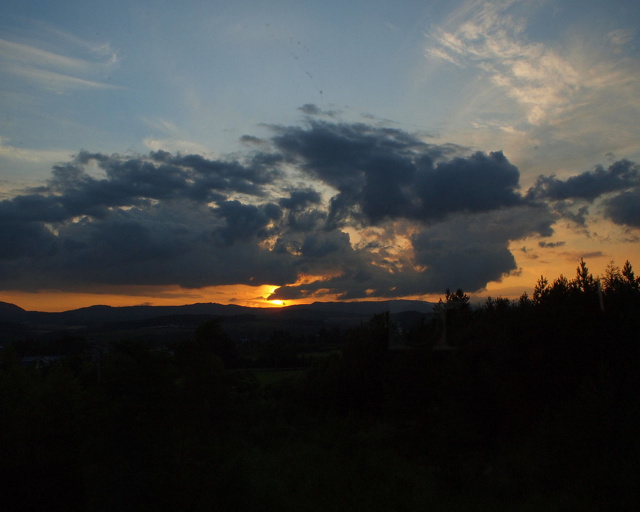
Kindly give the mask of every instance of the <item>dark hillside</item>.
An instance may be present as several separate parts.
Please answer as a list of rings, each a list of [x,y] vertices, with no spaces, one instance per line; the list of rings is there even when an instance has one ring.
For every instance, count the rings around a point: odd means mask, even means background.
[[[17,322],[23,321],[25,317],[26,311],[18,306],[13,304],[0,301],[0,321]]]
[[[525,295],[516,301],[496,297],[473,309],[464,291],[448,291],[433,315],[381,312],[347,329],[321,327],[312,337],[275,327],[313,322],[306,312],[281,321],[277,315],[211,317],[165,346],[138,338],[106,341],[95,350],[78,337],[57,340],[67,357],[39,357],[20,362],[14,346],[0,350],[0,495],[7,510],[36,510],[45,502],[50,510],[279,510],[385,511],[390,510],[560,510],[636,512],[640,503],[640,410],[638,392],[640,385],[640,282],[628,264],[595,279],[582,262],[574,279],[539,280],[531,298]],[[237,344],[229,334],[232,329],[259,329],[270,326],[270,335]],[[171,339],[173,326],[148,324],[137,333],[162,332]],[[175,326],[194,317],[163,316]]]

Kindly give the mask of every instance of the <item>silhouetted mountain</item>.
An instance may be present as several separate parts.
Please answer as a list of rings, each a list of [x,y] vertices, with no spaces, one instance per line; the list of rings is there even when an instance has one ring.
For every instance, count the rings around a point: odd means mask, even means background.
[[[99,305],[58,313],[59,323],[66,325],[99,325],[114,322],[124,322],[137,321],[160,317],[176,315],[199,315],[230,316],[245,313],[249,308],[233,305],[224,305],[213,303],[197,303],[192,305],[174,306],[137,306],[115,307]]]
[[[84,327],[89,328],[113,328],[117,325],[121,326],[179,324],[191,324],[190,316],[198,317],[198,321],[207,317],[221,317],[226,319],[230,317],[269,319],[277,319],[283,321],[296,321],[305,320],[321,322],[331,318],[337,319],[366,320],[375,314],[387,311],[398,313],[405,311],[416,311],[422,313],[430,313],[434,305],[429,302],[399,300],[398,301],[331,302],[318,302],[306,305],[297,305],[278,308],[254,308],[235,305],[225,305],[214,303],[200,303],[178,306],[135,306],[117,307],[98,305],[57,313],[27,311],[13,304],[0,303],[0,321],[8,322],[25,323],[32,327],[41,326],[52,328]]]
[[[4,302],[0,301],[0,321],[17,322],[23,321],[24,317],[27,312],[25,310],[14,304]]]

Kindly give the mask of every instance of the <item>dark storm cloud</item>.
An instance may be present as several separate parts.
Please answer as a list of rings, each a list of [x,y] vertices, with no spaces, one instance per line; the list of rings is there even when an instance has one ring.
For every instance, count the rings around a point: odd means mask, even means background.
[[[286,220],[288,229],[294,231],[301,231],[308,232],[320,226],[326,219],[326,213],[319,208],[321,208],[322,198],[319,192],[311,188],[303,188],[297,189],[289,190],[289,197],[284,197],[279,199],[278,204],[284,209],[288,211],[287,219]]]
[[[622,193],[605,201],[605,214],[615,223],[637,228],[640,228],[640,188],[635,190]]]
[[[56,243],[56,238],[46,227],[39,223],[29,222],[3,221],[0,224],[0,261],[16,260],[24,257],[31,258],[46,257],[50,255],[54,248]]]
[[[0,201],[0,220],[3,222],[14,222],[18,221],[25,222],[33,221],[52,222],[57,222],[65,220],[69,215],[66,207],[56,197],[50,197],[38,194],[30,194],[15,197],[15,198]]]
[[[281,284],[294,281],[296,276],[287,255],[276,255],[258,245],[269,233],[269,225],[282,217],[282,208],[274,203],[245,204],[231,198],[236,194],[255,197],[258,201],[265,196],[265,188],[279,176],[279,170],[262,167],[248,167],[234,161],[209,160],[197,155],[174,155],[164,152],[156,152],[144,157],[82,153],[70,163],[54,166],[51,181],[35,193],[22,195],[0,202],[0,232],[3,242],[0,252],[0,278],[6,287],[26,288],[51,287],[63,289],[76,287],[76,283],[111,284],[177,284],[196,287],[218,284]]]
[[[254,237],[264,239],[268,234],[267,227],[271,221],[279,219],[282,215],[282,211],[280,207],[272,203],[259,206],[248,204],[244,204],[236,200],[220,202],[218,207],[213,212],[226,221],[226,225],[218,230],[218,232],[226,244],[232,244],[239,240],[245,240]]]
[[[509,162],[501,151],[486,154],[478,152],[467,158],[459,157],[447,162],[440,163],[430,172],[425,172],[419,181],[419,188],[423,215],[429,218],[438,218],[448,213],[465,212],[485,212],[504,207],[509,207],[524,204],[517,190],[519,186],[519,170]]]
[[[282,285],[273,297],[286,299],[334,294],[343,298],[395,297],[410,294],[442,293],[447,287],[474,291],[517,268],[509,243],[530,236],[549,236],[555,217],[536,196],[537,207],[519,193],[519,170],[500,152],[470,154],[461,146],[428,144],[406,131],[362,124],[330,123],[311,119],[304,126],[276,127],[272,139],[262,141],[238,160],[208,159],[200,155],[176,155],[162,151],[138,156],[82,152],[70,162],[55,166],[47,186],[0,202],[0,237],[9,243],[0,247],[0,287],[76,289],[80,285],[176,285],[196,287],[225,284]],[[369,237],[355,244],[348,233],[367,227]],[[395,245],[396,235],[403,234],[407,245],[400,251]],[[635,171],[615,171],[621,179],[630,179]],[[317,276],[301,284],[295,284],[300,276]],[[296,174],[295,181],[287,178],[292,169]]]
[[[339,193],[333,197],[328,218],[336,226],[344,225],[351,216],[375,225],[387,219],[405,218],[423,221],[439,220],[452,213],[489,211],[496,208],[513,206],[523,203],[517,191],[519,184],[519,172],[501,152],[486,154],[479,152],[467,157],[454,155],[462,149],[454,146],[428,144],[402,130],[374,127],[363,124],[340,124],[310,121],[308,128],[296,127],[279,128],[273,140],[275,145],[289,160],[313,176],[336,189]]]
[[[310,205],[318,205],[321,201],[321,195],[315,190],[311,188],[305,188],[303,189],[297,189],[291,190],[288,198],[281,198],[279,201],[279,205],[284,208],[294,211],[299,211],[303,210]]]
[[[624,190],[630,187],[636,187],[640,185],[640,166],[627,160],[621,160],[614,163],[606,169],[598,165],[593,171],[589,171],[570,177],[566,180],[561,180],[553,176],[540,176],[535,184],[527,193],[527,197],[534,200],[546,199],[555,200],[577,199],[592,201],[604,194]]]
[[[553,233],[552,226],[556,219],[547,209],[526,206],[467,216],[456,216],[443,223],[435,225],[415,235],[413,241],[416,254],[416,262],[426,268],[424,275],[434,290],[459,287],[471,291],[476,291],[485,287],[488,282],[500,280],[502,276],[517,270],[516,261],[509,248],[509,243],[532,235],[549,236]]]
[[[47,243],[47,253],[31,252],[6,256],[0,267],[13,270],[5,280],[9,285],[18,280],[24,288],[73,288],[79,283],[110,284],[166,285],[175,284],[187,287],[199,287],[217,284],[282,284],[295,281],[296,277],[291,258],[286,255],[276,255],[258,245],[255,239],[239,239],[233,243],[221,240],[218,232],[224,225],[214,212],[187,204],[180,206],[158,206],[148,209],[116,210],[100,221],[86,220],[61,225],[55,236],[41,231],[30,238],[32,245]],[[32,247],[25,246],[24,250],[32,251]]]
[[[621,160],[611,164],[607,169],[599,165],[592,170],[561,180],[553,176],[540,176],[535,185],[526,193],[526,198],[531,201],[550,201],[553,209],[563,217],[573,221],[579,228],[586,228],[590,212],[589,205],[602,198],[605,216],[615,223],[632,227],[640,227],[640,210],[636,204],[640,195],[640,165],[628,160]]]
[[[273,182],[279,175],[277,170],[248,168],[236,162],[208,160],[199,155],[173,155],[160,151],[151,154],[147,157],[131,157],[82,152],[70,163],[54,166],[51,179],[47,187],[41,188],[39,194],[24,195],[0,202],[0,219],[51,222],[58,222],[84,215],[101,218],[108,214],[108,208],[142,206],[152,201],[165,201],[188,199],[203,202],[219,201],[234,193],[260,196],[264,195],[264,186]],[[105,177],[95,177],[89,173],[88,168],[94,162]]]
[[[378,249],[380,244],[368,244],[359,249],[353,248],[344,240],[308,237],[302,244],[306,273],[331,274],[331,278],[299,285],[289,285],[276,290],[272,299],[289,300],[304,298],[320,294],[336,294],[342,299],[362,299],[370,297],[393,297],[434,293],[443,293],[446,288],[462,288],[467,291],[476,291],[485,287],[488,282],[497,280],[518,270],[515,259],[509,248],[510,242],[529,236],[551,236],[552,224],[558,219],[544,207],[520,206],[477,214],[457,214],[443,222],[424,227],[412,237],[413,256],[411,265],[389,267],[383,253],[372,252],[368,249]],[[319,256],[318,263],[322,262],[323,268],[317,268],[313,256]]]

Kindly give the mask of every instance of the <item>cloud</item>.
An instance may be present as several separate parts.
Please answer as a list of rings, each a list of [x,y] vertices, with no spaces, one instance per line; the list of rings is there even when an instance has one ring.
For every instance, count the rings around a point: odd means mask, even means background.
[[[44,88],[57,92],[72,89],[108,89],[115,90],[122,89],[123,87],[111,84],[72,76],[62,73],[46,70],[28,67],[7,66],[5,69],[13,74],[38,82]]]
[[[446,61],[460,67],[475,67],[488,76],[495,85],[501,88],[524,109],[529,123],[536,125],[563,112],[572,97],[582,84],[580,75],[569,61],[552,49],[540,43],[528,41],[524,34],[525,25],[524,18],[516,18],[510,10],[520,2],[515,1],[475,1],[468,2],[454,14],[446,25],[434,31],[425,53],[432,58]]]
[[[35,66],[49,66],[72,71],[88,71],[91,67],[91,63],[81,59],[66,56],[43,50],[33,46],[14,42],[4,39],[0,39],[0,58],[12,61]]]
[[[341,112],[333,110],[324,110],[320,108],[315,104],[307,103],[297,109],[302,112],[308,116],[317,116],[336,117]]]
[[[328,219],[328,223],[343,224],[350,218],[357,218],[374,225],[389,219],[408,218],[426,222],[442,219],[448,214],[465,211],[478,212],[520,204],[523,200],[517,192],[519,184],[519,172],[500,151],[488,154],[478,152],[469,156],[457,156],[463,149],[455,146],[428,144],[402,130],[376,127],[364,124],[327,123],[313,120],[309,122],[308,128],[298,127],[279,128],[273,140],[275,145],[285,156],[287,160],[338,191],[332,199]]]
[[[240,138],[240,142],[247,145],[254,145],[258,146],[264,144],[265,142],[264,140],[258,137],[250,135],[244,135]]]
[[[445,120],[448,130],[461,135],[467,144],[483,147],[498,136],[504,150],[525,169],[559,168],[588,165],[610,150],[635,157],[637,150],[637,120],[640,113],[640,90],[638,53],[632,31],[622,28],[615,12],[604,4],[591,3],[588,16],[574,15],[556,16],[554,4],[547,2],[465,0],[460,3],[450,16],[428,32],[425,46],[426,66],[433,70],[434,84],[447,88],[453,111]]]
[[[550,242],[544,241],[540,241],[538,244],[539,247],[544,248],[554,248],[561,247],[566,245],[566,241]]]
[[[432,291],[458,287],[471,291],[476,291],[485,287],[490,281],[498,281],[504,276],[518,269],[515,259],[509,248],[509,242],[533,235],[549,236],[553,234],[552,226],[556,219],[545,207],[522,206],[474,215],[460,215],[453,217],[447,221],[424,230],[414,236],[413,241],[416,262],[425,268],[423,280],[427,281]]]
[[[279,206],[272,203],[257,206],[249,204],[244,204],[236,200],[232,201],[222,201],[217,208],[212,211],[225,221],[225,225],[216,232],[222,239],[225,244],[230,245],[239,240],[244,240],[256,237],[261,240],[268,236],[268,226],[271,221],[278,220],[282,215],[282,211]]]
[[[411,238],[409,247],[386,247],[380,251],[380,244],[371,243],[355,249],[343,239],[315,234],[303,240],[300,250],[305,266],[305,273],[330,275],[329,278],[282,287],[272,294],[271,299],[288,300],[313,297],[336,296],[342,299],[365,299],[371,297],[395,297],[441,293],[447,288],[462,288],[468,291],[479,291],[489,283],[517,271],[517,264],[509,248],[509,242],[531,236],[550,236],[556,217],[543,207],[520,206],[479,214],[459,213],[444,221],[421,227]],[[394,234],[386,239],[393,244]]]
[[[178,285],[186,287],[201,287],[213,284],[282,284],[295,281],[296,277],[290,259],[285,255],[277,255],[259,246],[256,239],[260,224],[244,226],[243,231],[225,239],[229,229],[243,224],[228,211],[225,218],[205,206],[199,207],[192,202],[180,201],[176,203],[111,210],[101,218],[84,218],[57,224],[54,234],[43,223],[27,222],[1,222],[3,239],[13,241],[11,252],[2,254],[1,275],[6,286],[19,286],[23,288],[47,288],[72,289],[82,283],[86,285]]]
[[[300,126],[275,127],[274,133],[254,150],[228,158],[209,158],[196,154],[175,154],[159,150],[143,156],[81,152],[71,161],[54,166],[48,183],[0,202],[0,236],[13,242],[0,253],[0,287],[18,289],[52,288],[71,291],[81,286],[180,286],[190,288],[233,284],[278,286],[271,299],[340,297],[344,299],[417,295],[442,292],[447,287],[474,291],[517,270],[517,263],[509,248],[511,242],[531,236],[549,237],[557,217],[546,205],[544,198],[527,199],[519,191],[519,170],[500,152],[470,154],[460,146],[429,144],[405,131],[363,124],[331,123],[312,120]]]
[[[0,202],[0,225],[4,240],[12,240],[11,248],[2,253],[5,282],[28,287],[37,285],[65,288],[80,280],[90,283],[145,284],[179,284],[185,286],[205,286],[209,284],[279,284],[296,279],[287,265],[287,255],[276,256],[258,245],[265,236],[268,223],[281,217],[280,206],[268,203],[259,205],[243,204],[231,199],[235,194],[261,196],[265,194],[263,187],[273,181],[279,173],[246,167],[235,161],[210,160],[198,155],[172,155],[162,151],[143,156],[104,155],[82,152],[71,162],[54,166],[49,183],[34,193],[20,195]],[[102,173],[103,177],[91,175],[88,168]]]
[[[161,150],[171,152],[191,154],[197,153],[211,156],[213,153],[203,145],[189,141],[176,138],[160,138],[146,137],[143,142],[145,146],[152,151],[157,151]]]
[[[303,210],[310,205],[318,205],[321,201],[321,194],[312,188],[306,188],[304,189],[297,189],[291,190],[288,198],[283,198],[279,200],[279,205],[293,212]]]
[[[591,171],[587,171],[563,180],[559,179],[555,176],[540,176],[534,185],[527,191],[526,198],[531,201],[550,201],[554,210],[562,216],[571,220],[581,227],[586,227],[589,211],[589,205],[596,202],[602,205],[605,217],[617,224],[633,227],[640,227],[640,210],[637,205],[637,201],[640,196],[640,165],[627,160],[620,160],[607,167],[597,166]]]
[[[627,160],[621,160],[612,164],[606,169],[599,165],[592,171],[588,171],[564,180],[559,179],[554,176],[540,176],[533,187],[527,193],[527,197],[531,199],[548,199],[555,200],[578,199],[592,201],[606,193],[622,190],[640,185],[640,166]]]
[[[67,54],[54,52],[40,48],[41,43],[33,42],[29,44],[21,43],[0,38],[0,61],[5,72],[24,78],[39,85],[44,88],[59,92],[71,89],[119,89],[123,87],[106,82],[111,73],[118,65],[117,53],[106,43],[89,47],[86,42],[74,37],[65,37],[66,42],[72,42]],[[65,34],[58,32],[57,36]],[[82,53],[82,57],[76,56]]]
[[[615,223],[631,227],[640,228],[640,187],[633,190],[622,193],[605,201],[605,214]]]
[[[34,149],[18,147],[9,144],[10,140],[5,137],[0,136],[0,157],[16,161],[24,161],[37,163],[61,161],[67,160],[73,152],[72,151],[58,150]]]
[[[612,44],[619,45],[625,45],[629,43],[633,40],[635,34],[635,30],[627,29],[616,29],[607,33],[608,37]]]

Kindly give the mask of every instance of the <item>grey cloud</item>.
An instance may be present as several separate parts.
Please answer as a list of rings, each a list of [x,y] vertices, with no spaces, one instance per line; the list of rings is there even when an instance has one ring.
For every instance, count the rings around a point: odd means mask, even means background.
[[[289,190],[289,197],[280,198],[278,202],[279,206],[288,211],[287,218],[287,226],[289,230],[309,232],[319,226],[326,220],[326,213],[319,209],[322,201],[320,193],[311,188],[304,188],[300,189]]]
[[[25,222],[35,221],[48,222],[58,222],[64,220],[69,216],[67,209],[58,198],[37,194],[29,194],[15,197],[11,199],[0,201],[0,221],[5,222],[14,222],[18,221]]]
[[[276,147],[294,163],[341,192],[359,192],[365,184],[365,174],[370,166],[381,158],[388,159],[408,159],[412,150],[420,148],[426,151],[427,145],[416,139],[409,134],[400,130],[375,128],[364,124],[327,123],[314,120],[309,122],[309,128],[295,127],[279,127],[273,141]]]
[[[268,234],[267,227],[270,222],[278,219],[283,215],[280,207],[272,203],[268,203],[264,205],[258,206],[247,204],[234,200],[219,203],[219,206],[213,211],[226,221],[226,225],[218,230],[218,232],[226,244],[231,244],[238,240],[248,239],[252,237],[265,238]]]
[[[75,161],[63,166],[55,166],[51,188],[72,203],[111,206],[121,206],[138,203],[141,199],[168,200],[185,198],[201,201],[219,200],[229,194],[238,193],[259,196],[264,194],[263,186],[272,182],[279,176],[277,171],[246,167],[236,161],[210,160],[198,155],[175,155],[162,151],[149,153],[148,157],[110,156],[81,152]],[[86,173],[85,168],[93,160],[105,174],[104,179],[96,179]]]
[[[258,137],[253,136],[249,135],[242,135],[244,136],[240,137],[240,141],[244,144],[253,145],[261,145],[266,143],[267,142]]]
[[[556,219],[546,208],[526,206],[473,215],[460,215],[451,218],[446,222],[435,225],[424,230],[413,237],[416,262],[425,267],[424,277],[433,291],[441,291],[447,288],[460,288],[470,291],[476,291],[485,287],[488,282],[499,280],[504,275],[517,270],[515,258],[509,249],[509,243],[531,235],[552,236],[552,225]]]
[[[540,241],[539,243],[538,241],[538,246],[542,248],[554,248],[561,247],[567,244],[563,241],[554,242]]]
[[[223,284],[282,285],[273,298],[290,298],[329,293],[345,298],[389,297],[442,292],[448,287],[473,291],[517,268],[508,243],[531,235],[550,236],[556,218],[542,202],[536,207],[519,193],[519,171],[501,152],[469,154],[458,146],[429,144],[402,130],[353,124],[312,121],[301,127],[279,127],[269,142],[238,160],[208,159],[198,155],[176,155],[158,150],[143,157],[82,152],[73,161],[54,167],[48,186],[0,202],[0,235],[12,245],[0,248],[0,287],[75,289],[80,284],[209,286]],[[396,224],[405,226],[411,234],[413,262],[395,260],[394,252],[385,247],[394,243]],[[364,226],[383,234],[353,246],[345,228],[356,229]],[[286,181],[290,167],[304,174],[305,184],[293,186]],[[328,276],[324,280],[298,285],[294,284],[301,275]],[[633,166],[615,173],[633,178]],[[335,191],[333,197],[322,198],[331,186]],[[610,211],[613,217],[616,205],[611,202]]]
[[[193,205],[184,204],[180,207],[159,206],[141,209],[116,210],[100,221],[86,220],[60,225],[55,236],[43,230],[30,234],[24,224],[13,231],[25,238],[19,254],[0,254],[0,275],[5,286],[19,286],[24,289],[43,288],[74,289],[79,283],[121,285],[165,285],[176,284],[187,287],[198,287],[223,284],[284,284],[294,282],[296,275],[291,257],[285,254],[277,255],[259,246],[253,238],[236,238],[232,244],[223,243],[215,232],[224,222],[212,210],[203,208],[193,210]],[[48,247],[46,251],[33,251],[34,246]],[[5,235],[7,226],[3,224]]]
[[[0,202],[0,235],[9,243],[0,250],[0,278],[3,287],[27,288],[50,287],[65,289],[76,287],[79,282],[90,284],[177,284],[197,287],[220,284],[282,284],[295,281],[295,273],[288,254],[277,256],[258,244],[268,235],[269,223],[278,223],[283,211],[277,204],[263,200],[261,204],[245,204],[229,198],[236,194],[253,195],[258,202],[265,196],[265,188],[277,179],[280,171],[259,166],[249,167],[234,161],[208,160],[198,155],[172,155],[166,152],[156,152],[144,157],[81,152],[73,161],[54,167],[50,182],[35,193],[21,195]],[[213,201],[218,205],[213,208],[208,205]],[[94,176],[96,168],[102,175]]]
[[[453,160],[439,163],[431,172],[425,172],[419,182],[420,197],[422,204],[422,214],[429,218],[438,218],[447,213],[465,212],[485,212],[500,208],[524,204],[517,190],[519,186],[519,170],[509,162],[502,151],[486,154],[478,152],[467,158],[458,157]]]
[[[306,104],[302,106],[297,109],[307,115],[319,115],[321,112],[320,108],[313,104]]]
[[[295,254],[296,258],[295,263],[298,271],[304,274],[323,275],[343,272],[345,268],[362,267],[360,254],[352,248],[348,234],[338,230],[328,231],[324,229],[316,229],[305,232],[288,230],[282,233],[276,243],[277,250],[282,253]]]
[[[288,159],[316,178],[335,188],[339,193],[332,198],[328,219],[329,227],[340,226],[350,218],[359,219],[376,225],[387,219],[406,218],[428,222],[444,218],[447,214],[465,211],[478,212],[520,204],[524,201],[518,192],[519,172],[501,152],[486,154],[479,152],[468,157],[454,155],[462,149],[454,146],[428,144],[401,130],[375,127],[363,124],[343,124],[309,121],[308,128],[294,127],[280,128],[273,140],[275,145]]]
[[[316,233],[306,236],[301,246],[301,250],[302,256],[306,259],[311,259],[324,258],[339,251],[343,251],[345,248],[350,252],[349,237],[346,233],[337,231],[332,232]]]
[[[589,213],[589,204],[601,199],[605,216],[615,223],[632,227],[640,227],[640,211],[636,203],[640,197],[640,165],[625,159],[614,162],[607,168],[598,165],[593,171],[589,171],[561,180],[553,176],[540,176],[535,184],[526,194],[527,199],[531,201],[551,201],[553,209],[582,228],[586,227]]]
[[[586,228],[588,218],[590,211],[589,206],[581,202],[567,201],[558,201],[552,204],[553,210],[563,217],[573,222],[577,226],[581,228]]]
[[[30,259],[49,256],[54,249],[56,241],[55,237],[43,224],[32,222],[0,221],[0,226],[0,257],[0,261],[9,261],[24,258]]]
[[[637,228],[640,228],[640,188],[635,190],[622,193],[605,201],[605,215],[611,219],[615,223]]]
[[[321,196],[317,191],[311,188],[306,188],[302,189],[297,189],[291,190],[288,198],[281,198],[279,201],[279,205],[284,208],[294,211],[301,211],[311,204],[316,205],[321,202]]]
[[[302,112],[308,116],[322,116],[333,117],[337,116],[340,112],[333,110],[324,110],[318,107],[317,105],[308,103],[309,104],[305,104],[297,109]]]
[[[606,169],[598,165],[593,171],[589,171],[570,177],[566,180],[561,180],[553,176],[540,176],[535,184],[527,193],[527,198],[534,200],[541,200],[548,199],[557,201],[571,199],[577,199],[592,201],[606,193],[619,191],[640,185],[640,166],[627,160],[621,160],[612,164]]]
[[[384,268],[384,258],[371,252],[371,246],[366,244],[356,250],[344,241],[332,244],[330,240],[308,237],[303,244],[313,250],[302,251],[308,272],[318,271],[311,256],[321,255],[320,261],[328,267],[321,269],[334,277],[320,281],[298,285],[287,285],[275,291],[271,298],[285,300],[313,297],[322,294],[334,294],[343,299],[362,299],[370,297],[396,297],[434,293],[443,293],[446,288],[462,288],[467,291],[476,291],[485,287],[488,282],[498,280],[506,275],[517,271],[516,261],[509,248],[510,242],[529,236],[549,236],[553,235],[552,224],[558,219],[544,207],[520,206],[477,214],[457,214],[440,223],[422,227],[412,238],[415,266],[401,268],[395,265],[392,272]]]

